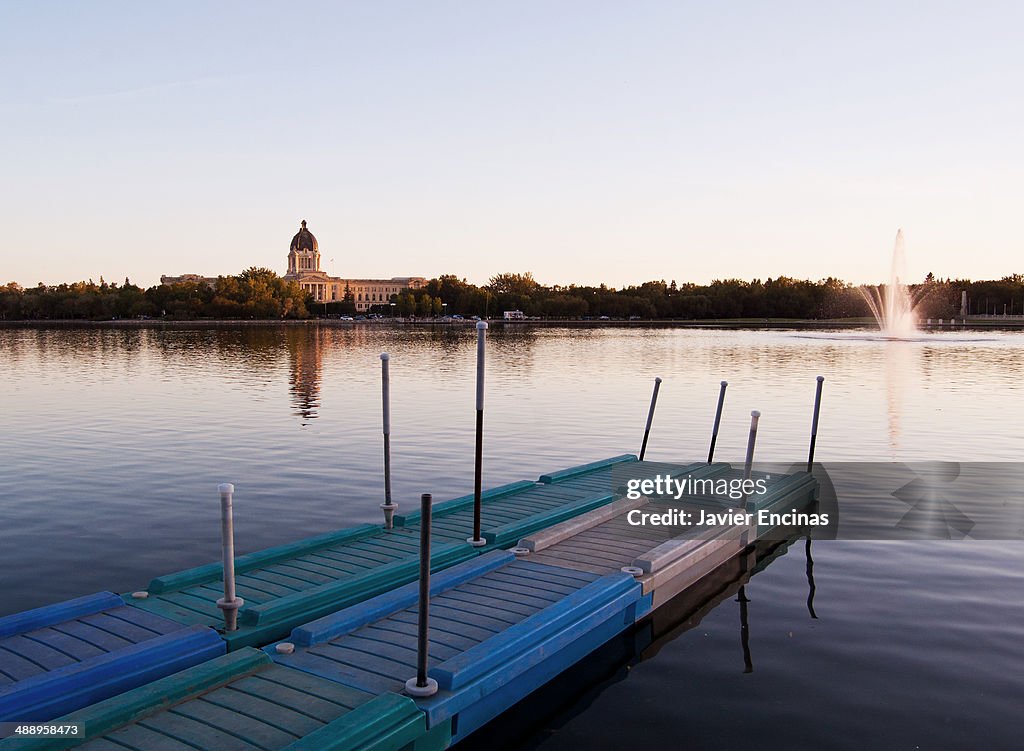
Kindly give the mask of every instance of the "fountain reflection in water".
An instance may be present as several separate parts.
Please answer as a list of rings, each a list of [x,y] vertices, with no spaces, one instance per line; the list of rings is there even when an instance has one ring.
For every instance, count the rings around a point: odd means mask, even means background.
[[[889,284],[873,286],[869,285],[862,286],[860,290],[868,304],[883,334],[893,338],[905,338],[914,336],[917,332],[916,316],[914,309],[916,302],[910,289],[902,280],[906,278],[904,242],[902,230],[898,230],[896,237],[892,258]]]

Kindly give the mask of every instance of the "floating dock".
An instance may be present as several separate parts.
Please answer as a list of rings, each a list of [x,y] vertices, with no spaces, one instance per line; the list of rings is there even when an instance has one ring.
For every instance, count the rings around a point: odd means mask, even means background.
[[[429,675],[440,688],[434,696],[413,699],[426,715],[429,730],[447,727],[455,744],[698,580],[754,548],[759,530],[758,524],[725,524],[698,531],[694,527],[630,525],[629,514],[654,505],[648,498],[626,498],[522,539],[514,551],[496,551],[452,567],[431,578],[430,596]],[[409,585],[294,630],[288,641],[266,648],[275,661],[363,691],[399,692],[417,669],[417,589]],[[765,478],[766,492],[745,504],[748,509],[798,510],[813,504],[817,482],[808,474]],[[656,504],[657,509],[730,508],[730,501],[710,496]],[[709,475],[731,480],[741,475],[728,465],[704,465]]]
[[[770,529],[755,524],[724,524],[707,528],[631,525],[630,512],[735,508],[736,501],[702,494],[673,500],[627,497],[624,479],[687,476],[732,480],[742,476],[765,480],[766,492],[746,500],[745,509],[798,510],[814,501],[817,484],[807,472],[767,477],[721,463],[674,464],[642,461],[626,454],[483,492],[484,547],[470,546],[472,495],[433,505],[430,595],[429,675],[441,689],[431,698],[401,696],[406,680],[416,675],[420,513],[397,514],[394,529],[368,524],[235,558],[238,594],[245,598],[237,631],[225,632],[216,603],[223,568],[217,563],[154,579],[143,595],[96,596],[91,611],[74,612],[69,602],[1,620],[17,643],[0,642],[0,670],[27,656],[44,628],[70,633],[82,619],[118,616],[137,629],[147,623],[154,636],[107,650],[109,663],[134,666],[135,683],[112,683],[99,693],[77,693],[62,671],[78,674],[78,683],[93,683],[89,671],[103,668],[38,663],[39,675],[10,680],[13,696],[35,681],[54,702],[35,714],[45,720],[66,712],[59,722],[84,722],[86,749],[290,749],[441,749],[459,741],[669,601],[675,594],[747,553]],[[67,739],[10,738],[0,742],[0,749],[73,747]]]

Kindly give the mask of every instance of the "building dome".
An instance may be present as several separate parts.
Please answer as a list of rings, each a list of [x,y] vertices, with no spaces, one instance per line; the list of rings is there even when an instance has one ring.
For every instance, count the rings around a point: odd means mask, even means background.
[[[300,231],[292,238],[290,246],[290,251],[318,251],[318,246],[316,238],[313,235],[306,227],[306,221],[302,219]]]

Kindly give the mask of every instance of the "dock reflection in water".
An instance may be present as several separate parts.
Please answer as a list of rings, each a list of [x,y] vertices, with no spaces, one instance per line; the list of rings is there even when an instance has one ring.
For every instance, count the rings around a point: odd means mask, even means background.
[[[654,660],[664,648],[684,634],[698,627],[706,616],[718,608],[737,602],[739,621],[739,648],[737,671],[744,673],[754,672],[754,663],[750,643],[750,621],[751,599],[746,596],[746,587],[752,577],[788,551],[790,546],[809,533],[807,529],[791,530],[786,540],[760,543],[687,588],[636,626],[611,640],[578,664],[466,739],[458,748],[467,750],[534,748],[545,739],[557,735],[560,726],[588,711],[599,696],[611,687],[628,680],[632,669],[641,663]],[[809,537],[804,537],[808,587],[807,605],[811,618],[817,618],[813,611],[814,581]],[[683,696],[666,699],[683,701]]]

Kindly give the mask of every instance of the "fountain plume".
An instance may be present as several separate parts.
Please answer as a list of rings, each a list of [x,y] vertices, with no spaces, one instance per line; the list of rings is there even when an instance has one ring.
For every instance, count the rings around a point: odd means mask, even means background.
[[[904,240],[901,228],[897,233],[892,258],[889,283],[882,285],[862,285],[860,290],[879,326],[882,333],[889,337],[900,338],[913,336],[917,331],[917,323],[914,308],[917,301],[911,290],[902,280],[906,278]]]

